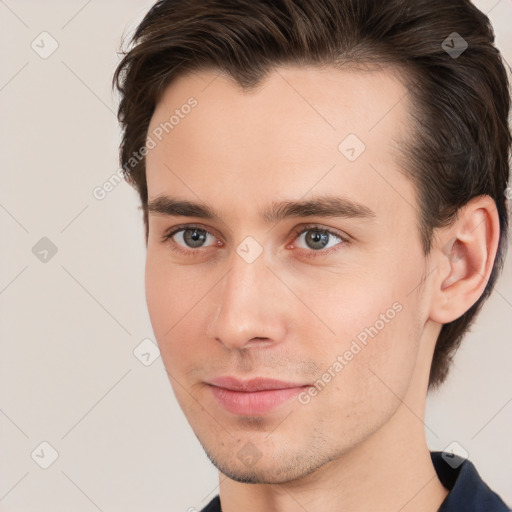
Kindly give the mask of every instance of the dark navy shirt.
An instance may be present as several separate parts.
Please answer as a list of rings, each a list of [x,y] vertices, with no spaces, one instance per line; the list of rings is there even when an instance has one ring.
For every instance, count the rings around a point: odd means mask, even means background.
[[[451,459],[450,463],[443,459],[442,452],[430,452],[433,464],[439,479],[445,488],[450,490],[437,512],[510,512],[510,508],[507,507],[500,497],[487,486],[481,478],[473,464],[468,460],[462,459],[455,455]],[[217,496],[200,512],[221,512],[219,495]]]

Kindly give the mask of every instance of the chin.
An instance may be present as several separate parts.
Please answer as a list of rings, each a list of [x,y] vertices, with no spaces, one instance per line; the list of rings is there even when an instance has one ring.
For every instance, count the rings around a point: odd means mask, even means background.
[[[232,480],[242,483],[263,484],[283,484],[304,477],[313,472],[329,460],[317,460],[302,453],[293,458],[288,457],[286,460],[281,457],[277,457],[261,456],[261,460],[257,460],[250,466],[242,461],[243,457],[239,458],[231,452],[228,454],[213,454],[203,446],[203,448],[208,458],[219,471]]]

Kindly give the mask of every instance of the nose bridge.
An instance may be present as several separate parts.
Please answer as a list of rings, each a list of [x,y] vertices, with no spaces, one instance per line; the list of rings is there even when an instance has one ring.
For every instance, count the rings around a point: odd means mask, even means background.
[[[275,277],[266,266],[266,260],[262,252],[255,258],[246,258],[247,254],[242,251],[238,250],[231,255],[228,271],[221,286],[219,301],[216,313],[209,327],[209,337],[215,338],[229,348],[243,348],[255,338],[276,341],[283,335],[284,329],[283,318],[279,318],[279,312],[276,308]],[[241,249],[248,248],[241,243]]]
[[[264,283],[269,280],[269,274],[271,275],[266,267],[263,255],[260,255],[255,261],[249,262],[245,260],[237,254],[233,253],[230,263],[230,270],[226,276],[225,282],[222,290],[221,305],[221,314],[225,316],[236,316],[240,315],[248,317],[249,310],[252,310],[253,317],[260,310],[264,299],[262,292],[265,288]]]

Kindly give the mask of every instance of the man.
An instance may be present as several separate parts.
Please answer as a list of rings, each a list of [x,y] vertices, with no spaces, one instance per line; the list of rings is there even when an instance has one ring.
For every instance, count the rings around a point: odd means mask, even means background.
[[[506,123],[510,105],[506,74],[487,18],[467,1],[421,0],[378,2],[367,0],[170,0],[156,2],[137,29],[130,49],[113,76],[121,95],[119,117],[124,131],[120,155],[127,179],[140,192],[147,246],[146,296],[153,329],[176,397],[211,462],[219,469],[220,492],[204,511],[399,511],[403,512],[502,511],[508,507],[481,479],[472,464],[450,453],[430,452],[425,439],[424,411],[427,392],[444,382],[454,352],[496,280],[506,245],[507,215],[505,197],[511,136]]]

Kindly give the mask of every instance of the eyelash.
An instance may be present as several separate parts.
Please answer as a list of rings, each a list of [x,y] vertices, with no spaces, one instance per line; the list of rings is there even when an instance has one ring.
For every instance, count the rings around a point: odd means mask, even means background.
[[[303,249],[299,249],[307,252],[303,257],[308,258],[313,258],[321,256],[325,256],[340,249],[339,245],[347,245],[349,242],[348,236],[333,230],[326,229],[319,225],[312,224],[295,228],[292,234],[294,240],[304,233],[310,231],[316,231],[322,233],[326,233],[342,240],[337,245],[326,250],[318,250],[318,251]],[[185,224],[181,225],[175,226],[172,232],[164,234],[162,237],[162,243],[171,242],[173,236],[182,231],[196,229],[214,237],[216,236],[203,227],[196,225]],[[180,245],[174,242],[173,246],[173,250],[186,255],[196,254],[202,248],[186,250]]]

